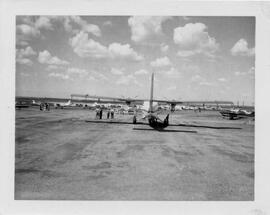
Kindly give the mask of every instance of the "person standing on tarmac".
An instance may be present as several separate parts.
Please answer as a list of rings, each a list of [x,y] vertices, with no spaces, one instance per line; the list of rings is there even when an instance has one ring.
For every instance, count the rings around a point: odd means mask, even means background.
[[[111,113],[110,108],[107,113],[107,119],[111,118],[110,117],[110,111]]]
[[[112,109],[110,110],[111,118],[112,119],[114,119],[114,109]]]
[[[45,103],[45,108],[48,112],[49,110],[49,104],[47,103]]]
[[[102,117],[103,111],[101,107],[100,112],[100,119],[102,119]]]
[[[96,119],[100,118],[100,109],[98,108],[96,108]]]

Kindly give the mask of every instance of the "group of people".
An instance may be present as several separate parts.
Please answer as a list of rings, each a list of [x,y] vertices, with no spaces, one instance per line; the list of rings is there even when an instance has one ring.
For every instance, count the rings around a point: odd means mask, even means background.
[[[103,115],[103,109],[101,108],[97,108],[96,111],[96,119],[102,119]],[[113,109],[109,109],[107,112],[107,119],[111,118],[112,120],[114,117],[114,110]]]
[[[50,110],[50,106],[49,103],[41,103],[39,106],[41,111],[45,111],[45,110],[49,111]]]

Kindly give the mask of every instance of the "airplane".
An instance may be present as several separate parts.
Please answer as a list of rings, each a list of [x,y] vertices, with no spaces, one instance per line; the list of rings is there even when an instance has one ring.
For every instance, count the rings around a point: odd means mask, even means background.
[[[237,109],[231,108],[233,109],[225,110],[227,109],[219,111],[221,115],[225,118],[227,118],[231,120],[250,117],[255,117],[255,112],[253,111],[248,111],[244,109]]]
[[[98,96],[84,95],[74,94],[70,96],[74,96],[88,98],[104,99],[108,100],[109,99],[115,101],[126,102],[127,105],[130,105],[131,103],[142,102],[142,104],[140,107],[140,111],[136,111],[136,109],[135,108],[133,119],[131,123],[136,124],[138,120],[138,116],[141,112],[143,116],[141,119],[148,119],[148,123],[151,128],[158,130],[162,130],[167,127],[169,126],[169,112],[167,115],[164,120],[163,120],[158,117],[159,111],[159,105],[157,104],[161,103],[170,105],[170,111],[173,112],[175,111],[175,106],[178,104],[184,105],[209,104],[213,104],[217,105],[220,104],[233,105],[233,103],[229,101],[187,101],[165,100],[160,100],[154,99],[154,73],[152,73],[151,77],[150,98],[148,99],[136,99],[128,98],[128,99],[112,97]]]
[[[35,106],[40,106],[41,104],[41,102],[37,102],[34,100],[32,100],[32,104],[30,105]]]
[[[58,108],[64,109],[62,108],[66,107],[70,107],[74,104],[70,101],[72,100],[68,100],[68,102],[64,103],[65,102],[60,102],[54,103],[56,102],[53,103],[56,110]]]
[[[16,102],[15,104],[15,108],[18,109],[25,108],[29,108],[30,106],[30,104],[23,102]]]

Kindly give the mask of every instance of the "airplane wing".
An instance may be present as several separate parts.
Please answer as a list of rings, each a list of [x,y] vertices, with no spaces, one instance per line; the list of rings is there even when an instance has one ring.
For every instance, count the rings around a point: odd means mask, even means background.
[[[88,99],[92,99],[100,101],[105,101],[110,102],[110,101],[115,102],[128,103],[126,104],[130,103],[135,102],[143,103],[146,99],[129,98],[114,97],[106,96],[101,96],[85,94],[86,95],[78,94],[71,94],[71,98],[78,97],[78,98],[82,98],[87,100]]]
[[[229,101],[185,101],[169,100],[158,100],[154,99],[153,102],[164,103],[174,105],[180,104],[187,105],[233,105],[233,102]]]
[[[233,105],[233,102],[229,101],[185,101],[169,100],[165,100],[153,99],[153,102],[164,103],[168,104],[172,104],[177,105],[175,104],[192,105],[198,105],[202,104],[209,105]],[[115,101],[126,102],[126,103],[131,102],[140,102],[149,101],[149,99],[128,98],[113,97],[105,96],[101,96],[85,94],[86,95],[78,94],[72,94],[71,97],[78,97],[86,99],[90,99],[105,100]]]

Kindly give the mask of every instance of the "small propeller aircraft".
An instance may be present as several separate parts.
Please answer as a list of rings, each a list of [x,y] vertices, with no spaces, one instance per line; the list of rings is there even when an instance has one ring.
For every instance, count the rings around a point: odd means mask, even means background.
[[[244,118],[251,117],[255,117],[255,112],[253,111],[248,111],[244,109],[230,109],[228,110],[223,110],[219,111],[221,115],[225,118],[227,118],[231,120],[239,119]]]
[[[34,100],[33,99],[31,105],[34,106],[40,106],[42,102],[37,102]]]
[[[100,101],[102,99],[106,100],[123,102],[129,105],[132,103],[141,103],[143,104],[140,109],[136,109],[134,112],[133,120],[132,124],[137,124],[137,120],[139,115],[142,113],[142,119],[148,119],[149,126],[157,130],[162,130],[167,127],[169,126],[169,113],[166,116],[164,120],[160,119],[158,115],[160,111],[158,109],[159,103],[167,104],[170,105],[170,110],[169,112],[173,112],[175,111],[175,107],[177,104],[188,105],[233,105],[233,103],[229,101],[187,101],[165,100],[158,100],[153,98],[154,84],[154,73],[152,73],[151,80],[150,97],[147,101],[147,99],[118,98],[114,97],[96,96],[97,95],[92,96],[87,94],[87,95],[72,94],[71,97],[81,97],[88,98],[97,99]]]
[[[72,103],[70,99],[69,101],[65,103],[64,102],[60,102],[54,103],[56,102],[53,103],[56,110],[58,108],[62,109],[66,107],[71,107],[72,105]]]

